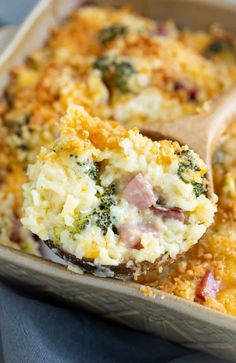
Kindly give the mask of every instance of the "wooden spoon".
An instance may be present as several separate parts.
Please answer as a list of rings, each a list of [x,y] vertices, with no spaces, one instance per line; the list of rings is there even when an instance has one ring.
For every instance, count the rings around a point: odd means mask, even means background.
[[[209,197],[213,196],[212,164],[211,162],[212,156],[220,136],[234,119],[236,120],[236,85],[211,102],[207,103],[200,114],[169,122],[166,122],[151,130],[141,130],[143,134],[154,140],[166,139],[178,141],[181,144],[186,144],[197,153],[206,163],[208,167],[208,193]],[[65,251],[52,241],[45,241],[49,248],[53,249],[56,254],[73,264],[78,266],[87,271],[94,274],[124,279],[130,279],[133,275],[132,268],[128,268],[124,265],[116,266],[104,266],[99,269],[92,260],[84,259],[79,259]],[[140,263],[140,268],[145,271],[144,279],[152,281],[163,264],[172,262],[167,258],[164,263],[161,258],[148,266],[144,263]]]
[[[143,134],[155,140],[166,139],[178,141],[182,145],[186,144],[198,154],[206,163],[208,167],[208,173],[207,177],[209,182],[208,189],[208,194],[210,198],[213,194],[214,190],[212,172],[212,155],[218,143],[220,137],[230,123],[236,120],[236,86],[234,86],[214,100],[205,104],[200,114],[173,121],[164,122],[154,129],[142,130]]]

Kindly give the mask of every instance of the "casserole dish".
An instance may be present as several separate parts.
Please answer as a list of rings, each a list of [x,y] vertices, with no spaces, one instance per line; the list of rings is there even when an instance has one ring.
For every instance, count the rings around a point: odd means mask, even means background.
[[[108,281],[101,281],[95,278],[86,276],[76,276],[60,267],[32,257],[1,247],[1,257],[2,261],[0,269],[1,274],[7,278],[12,278],[31,285],[37,286],[44,291],[50,291],[60,297],[66,296],[68,301],[94,311],[137,328],[158,334],[182,343],[187,346],[197,348],[225,358],[235,359],[234,339],[235,335],[235,319],[221,314],[209,311],[200,307],[164,293],[156,292],[156,298],[152,299],[143,296],[139,291],[140,285],[129,284],[125,285],[121,283]],[[22,61],[27,54],[35,48],[39,47],[47,37],[49,28],[63,18],[79,2],[73,1],[44,1],[39,3],[34,11],[25,23],[1,58],[2,88],[7,83],[7,71],[14,65]],[[180,25],[190,25],[194,27],[201,27],[217,20],[229,29],[233,29],[232,15],[235,8],[230,4],[223,9],[220,2],[214,5],[204,2],[181,1],[177,2],[172,1],[145,2],[132,2],[135,8],[145,15],[155,15],[156,8],[160,19],[171,17]],[[191,17],[196,17],[197,13],[201,14],[201,22],[191,21]],[[182,18],[183,8],[188,15],[187,22]],[[111,298],[107,299],[108,291]],[[111,2],[115,4],[122,2]]]

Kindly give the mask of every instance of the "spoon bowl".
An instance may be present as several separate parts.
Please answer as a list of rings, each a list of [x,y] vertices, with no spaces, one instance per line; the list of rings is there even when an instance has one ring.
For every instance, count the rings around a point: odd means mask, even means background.
[[[153,129],[145,130],[141,130],[142,134],[149,137],[154,140],[159,140],[164,139],[177,141],[183,145],[187,144],[189,148],[195,151],[206,163],[208,167],[208,172],[207,176],[208,182],[208,197],[214,199],[214,190],[212,174],[212,155],[216,147],[220,137],[230,123],[236,119],[236,85],[214,100],[205,104],[199,114],[173,121],[166,122]],[[45,241],[45,243],[50,249],[60,257],[77,268],[81,269],[98,276],[129,280],[132,279],[133,272],[132,268],[128,268],[124,265],[114,266],[95,266],[94,261],[84,258],[80,259],[64,250],[51,240]],[[147,267],[149,272],[147,277],[149,282],[156,276],[156,271],[159,271],[163,266],[172,262],[169,255],[164,255],[153,264],[149,264],[149,266],[142,266],[143,270]],[[144,282],[146,277],[140,276],[139,281]]]
[[[187,144],[189,148],[194,150],[206,163],[208,167],[208,172],[207,176],[208,182],[208,196],[215,200],[212,173],[212,155],[216,147],[220,137],[230,123],[236,119],[236,85],[214,100],[205,104],[201,111],[201,113],[181,119],[164,123],[158,126],[158,129],[141,130],[142,134],[149,137],[154,140],[158,140],[165,139],[177,141],[183,145]],[[51,240],[45,241],[45,243],[50,249],[60,257],[78,268],[98,276],[129,280],[132,279],[133,271],[125,265],[113,266],[95,266],[94,261],[84,258],[80,259],[64,250]],[[153,264],[148,264],[148,266],[142,266],[143,269],[147,267],[149,272],[147,276],[138,277],[139,282],[143,282],[147,280],[152,281],[155,277],[157,271],[161,271],[163,265],[169,265],[172,261],[169,255],[164,255]]]

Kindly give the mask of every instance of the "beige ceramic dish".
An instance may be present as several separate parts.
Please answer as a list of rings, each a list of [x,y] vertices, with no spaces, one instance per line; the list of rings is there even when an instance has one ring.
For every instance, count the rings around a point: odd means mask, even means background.
[[[32,287],[42,293],[48,292],[72,304],[83,307],[104,317],[112,319],[138,329],[152,333],[182,344],[190,348],[195,348],[222,358],[236,361],[236,321],[234,317],[213,311],[201,306],[162,292],[155,291],[156,298],[146,297],[140,291],[140,285],[132,283],[127,283],[85,275],[80,275],[67,271],[64,266],[0,246],[0,277]],[[2,91],[8,79],[8,72],[12,65],[22,62],[25,56],[38,47],[46,40],[50,27],[60,21],[75,7],[79,5],[79,0],[42,0],[36,7],[24,23],[14,38],[0,58],[0,86]],[[159,19],[172,18],[180,25],[203,28],[213,22],[218,21],[227,29],[236,32],[236,7],[231,1],[213,0],[145,0],[136,1],[129,0],[140,13]],[[121,4],[123,1],[109,1],[109,4]]]

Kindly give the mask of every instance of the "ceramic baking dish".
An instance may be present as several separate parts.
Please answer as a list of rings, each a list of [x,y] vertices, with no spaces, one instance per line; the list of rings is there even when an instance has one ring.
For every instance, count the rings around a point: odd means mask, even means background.
[[[209,309],[163,292],[155,291],[156,297],[149,297],[140,292],[140,285],[133,283],[127,283],[85,275],[79,275],[69,271],[63,266],[40,258],[34,257],[6,247],[0,246],[0,273],[1,277],[32,288],[42,294],[49,293],[74,305],[80,306],[103,317],[111,319],[140,330],[152,333],[182,344],[187,347],[197,349],[225,359],[236,361],[236,318]],[[59,22],[74,8],[80,6],[80,0],[42,0],[27,18],[5,51],[0,57],[0,87],[2,91],[8,80],[8,72],[12,66],[23,61],[26,55],[44,43],[51,27]],[[201,29],[216,21],[220,22],[226,29],[236,32],[236,7],[231,1],[201,0],[128,0],[142,14],[158,19],[172,18],[179,26],[188,26]],[[108,3],[117,5],[123,2],[114,0]]]

